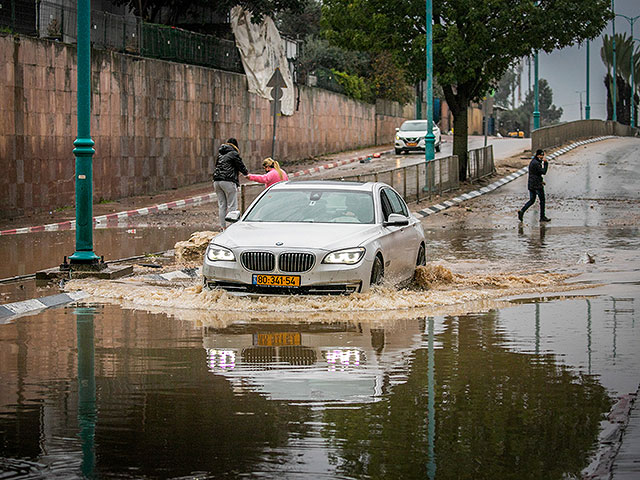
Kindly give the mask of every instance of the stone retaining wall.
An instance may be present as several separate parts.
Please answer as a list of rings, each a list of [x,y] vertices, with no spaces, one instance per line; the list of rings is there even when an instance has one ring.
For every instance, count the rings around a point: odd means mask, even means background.
[[[256,171],[264,157],[271,155],[273,119],[269,101],[248,92],[246,76],[201,67],[94,50],[92,54],[92,108],[91,131],[96,151],[93,164],[94,202],[150,193],[209,180],[218,146],[231,135],[239,140],[241,153],[249,169]],[[76,46],[27,37],[0,35],[0,167],[4,173],[0,179],[0,218],[8,218],[74,204],[74,182],[75,162],[72,151],[77,132],[76,103]],[[395,130],[403,121],[401,109],[388,107],[377,115],[376,106],[355,101],[341,95],[315,88],[296,87],[296,111],[292,117],[277,117],[276,158],[283,162],[393,141]]]

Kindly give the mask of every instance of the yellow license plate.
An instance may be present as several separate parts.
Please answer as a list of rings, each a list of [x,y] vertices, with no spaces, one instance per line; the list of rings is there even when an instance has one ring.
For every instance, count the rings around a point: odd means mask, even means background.
[[[300,276],[288,275],[253,275],[253,285],[261,286],[284,287],[300,287]]]
[[[417,146],[417,143],[414,142],[410,142],[406,144],[408,145],[406,146],[413,147]]]
[[[253,344],[259,346],[290,346],[301,345],[301,334],[298,332],[279,332],[277,333],[263,333],[253,334]]]

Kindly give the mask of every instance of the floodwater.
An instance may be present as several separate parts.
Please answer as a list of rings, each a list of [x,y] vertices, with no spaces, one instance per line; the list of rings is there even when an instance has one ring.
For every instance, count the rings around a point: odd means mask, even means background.
[[[636,325],[640,295],[637,175],[632,167],[639,142],[629,139],[617,143],[619,164],[603,144],[590,147],[589,164],[578,166],[577,154],[567,155],[548,182],[551,225],[538,225],[534,206],[522,225],[515,221],[515,211],[524,201],[522,179],[471,203],[473,214],[449,218],[442,214],[425,220],[430,265],[417,271],[418,284],[404,290],[386,286],[365,294],[327,298],[280,297],[238,298],[219,291],[203,291],[198,281],[162,282],[150,272],[117,281],[69,281],[65,289],[81,289],[92,295],[83,303],[14,318],[0,325],[0,478],[301,478],[555,479],[578,478],[593,458],[603,420],[619,396],[638,391],[640,329]],[[576,172],[592,172],[585,182]]]
[[[316,313],[210,312],[196,309],[185,315],[94,302],[50,310],[0,325],[0,470],[5,478],[457,478],[564,478],[578,475],[596,446],[600,422],[617,395],[637,388],[639,330],[635,327],[638,305],[638,286],[629,284],[612,296],[605,289],[569,298],[517,299],[477,313],[417,316],[413,313],[360,312],[356,317]]]
[[[38,271],[59,266],[69,256],[75,252],[75,231],[60,231],[0,236],[0,279],[8,279],[12,277],[32,275]],[[188,239],[193,230],[189,227],[183,226],[168,228],[160,228],[133,224],[116,228],[100,229],[94,230],[94,251],[108,261],[159,252],[172,249],[176,242]],[[14,302],[56,294],[60,292],[55,284],[38,284],[31,278],[14,282],[0,283],[0,304]]]

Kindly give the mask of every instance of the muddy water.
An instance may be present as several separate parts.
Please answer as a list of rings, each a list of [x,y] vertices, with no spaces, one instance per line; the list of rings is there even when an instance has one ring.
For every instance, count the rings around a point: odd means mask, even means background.
[[[638,289],[631,285],[611,291],[589,289],[570,299],[543,295],[544,301],[479,299],[464,306],[447,303],[446,277],[433,293],[442,306],[431,305],[429,315],[413,310],[377,311],[376,294],[353,302],[351,314],[339,315],[306,305],[264,301],[256,311],[248,311],[251,299],[237,299],[230,311],[215,310],[197,286],[174,287],[164,296],[152,285],[129,286],[117,295],[136,307],[92,302],[19,318],[0,326],[0,472],[20,478],[356,478],[563,478],[580,473],[594,447],[602,414],[609,410],[614,395],[631,390],[640,364],[636,352],[640,332],[635,324],[638,308]],[[169,309],[178,293],[191,308]]]
[[[60,232],[45,232],[28,234],[0,236],[0,279],[16,276],[32,274],[40,270],[57,266],[63,262],[64,256],[71,256],[75,251],[75,231],[64,231]],[[94,230],[94,251],[97,255],[104,256],[106,261],[149,253],[153,253],[173,248],[176,242],[188,238],[193,230],[190,226],[169,228],[124,226],[119,228],[99,229]]]

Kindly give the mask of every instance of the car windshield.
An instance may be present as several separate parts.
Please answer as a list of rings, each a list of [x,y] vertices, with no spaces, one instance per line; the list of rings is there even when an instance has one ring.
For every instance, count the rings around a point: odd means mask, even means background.
[[[428,126],[428,124],[426,120],[425,121],[419,122],[407,122],[403,124],[400,128],[401,131],[423,131],[427,130]]]
[[[248,222],[327,223],[341,223],[370,224],[374,222],[374,207],[372,195],[368,192],[348,190],[292,189],[285,190],[271,190],[261,197],[257,203],[253,205],[244,220]]]

